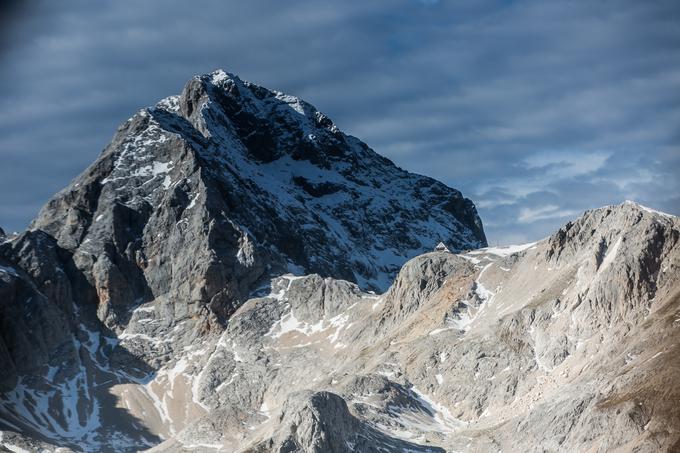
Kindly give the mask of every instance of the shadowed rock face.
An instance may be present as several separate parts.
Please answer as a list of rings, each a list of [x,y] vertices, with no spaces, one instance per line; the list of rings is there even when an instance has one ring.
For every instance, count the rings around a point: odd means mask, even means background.
[[[58,249],[53,238],[42,232],[27,232],[13,242],[0,245],[0,252],[2,256],[0,278],[0,301],[2,313],[2,337],[0,341],[0,366],[2,370],[2,390],[10,390],[16,386],[18,376],[38,370],[48,364],[57,351],[61,349],[70,350],[71,338],[69,323],[73,316],[73,301],[71,285],[62,266],[62,259],[58,255]]]
[[[631,203],[589,211],[543,241],[516,247],[484,248],[484,234],[472,203],[438,182],[402,171],[354,138],[342,134],[325,116],[303,101],[241,81],[235,76],[218,72],[190,80],[182,94],[141,111],[124,124],[96,162],[47,204],[28,232],[0,240],[0,446],[52,452],[63,446],[77,451],[250,452],[628,451],[672,451],[680,445],[680,362],[676,360],[680,347],[680,220]]]
[[[78,297],[88,293],[87,283],[73,263],[71,254],[58,246],[54,238],[41,231],[30,231],[0,245],[0,401],[0,427],[13,431],[2,433],[9,445],[22,445],[23,451],[51,451],[51,442],[88,451],[103,450],[129,450],[158,442],[160,438],[141,425],[124,409],[116,406],[116,399],[109,391],[112,385],[121,385],[131,382],[140,383],[153,376],[153,370],[118,344],[118,340],[96,318],[96,306],[83,305]]]

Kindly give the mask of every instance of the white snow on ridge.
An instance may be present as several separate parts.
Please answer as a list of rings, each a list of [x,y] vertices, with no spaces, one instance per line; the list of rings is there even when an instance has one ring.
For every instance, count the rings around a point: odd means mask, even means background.
[[[433,330],[428,333],[428,335],[432,336],[437,335],[441,333],[446,331],[453,330],[453,327],[443,327],[445,328],[440,328]]]
[[[279,323],[280,329],[275,333],[268,333],[267,336],[271,336],[274,338],[278,338],[287,333],[297,331],[307,335],[309,335],[323,330],[322,325],[323,321],[313,325],[302,322],[297,319],[292,311],[281,319]]]
[[[623,203],[626,204],[634,205],[643,210],[650,213],[659,215],[670,218],[677,218],[677,216],[657,210],[644,206],[634,201],[628,200],[627,200]]]
[[[276,98],[286,103],[298,113],[302,115],[306,115],[304,109],[302,102],[300,99],[294,96],[288,95],[278,92],[276,92]]]
[[[194,207],[198,198],[200,194],[201,193],[196,193],[196,194],[191,200],[189,204],[186,209],[190,209]]]
[[[0,446],[5,448],[14,453],[30,453],[29,451],[22,448],[18,446],[11,444],[8,443],[4,441],[4,434],[1,430],[0,433]]]
[[[335,343],[338,339],[339,333],[347,324],[349,317],[346,313],[342,313],[328,320],[322,319],[314,324],[310,324],[306,322],[298,320],[292,311],[283,316],[280,320],[276,321],[269,331],[265,336],[271,337],[277,339],[286,334],[292,332],[297,332],[306,336],[310,336],[331,329],[336,329],[333,334],[328,336],[329,343]]]
[[[179,103],[180,95],[172,95],[174,96],[169,96],[163,99],[156,104],[156,107],[170,112],[179,112]]]
[[[0,265],[0,273],[4,273],[15,276],[18,276],[17,271],[13,268],[5,266]]]
[[[227,80],[231,78],[230,77],[224,70],[220,69],[217,70],[211,73],[211,82],[214,84],[219,84],[219,83]]]
[[[530,242],[532,243],[494,247],[488,247],[475,250],[466,253],[466,255],[473,255],[484,254],[486,253],[495,255],[500,257],[504,257],[527,250],[531,248],[537,244],[537,242]]]

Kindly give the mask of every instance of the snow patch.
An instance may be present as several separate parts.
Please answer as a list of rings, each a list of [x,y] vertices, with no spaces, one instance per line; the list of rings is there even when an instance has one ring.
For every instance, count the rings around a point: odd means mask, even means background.
[[[0,273],[4,273],[18,277],[18,274],[14,268],[9,267],[0,265]]]
[[[186,209],[190,209],[194,207],[198,198],[200,194],[198,192],[192,199]]]
[[[467,255],[492,254],[501,257],[505,257],[533,248],[538,242],[532,242],[524,244],[482,248],[468,252],[467,251]]]
[[[649,213],[650,213],[662,216],[669,218],[677,218],[677,216],[657,210],[644,206],[636,202],[629,200],[625,200],[624,204],[634,205],[643,210]]]
[[[411,387],[411,391],[419,402],[430,412],[432,413],[434,420],[440,428],[441,432],[446,432],[450,433],[465,425],[463,422],[454,417],[446,407],[436,402],[420,391],[415,386]]]
[[[602,271],[608,268],[612,264],[615,259],[619,249],[622,241],[622,237],[620,235],[612,248],[607,250],[606,254],[598,270],[598,272]]]

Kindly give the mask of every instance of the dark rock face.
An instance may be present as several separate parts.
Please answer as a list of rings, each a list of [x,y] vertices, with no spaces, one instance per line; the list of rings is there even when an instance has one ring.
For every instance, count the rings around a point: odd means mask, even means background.
[[[160,297],[173,301],[176,315],[205,318],[205,328],[224,322],[262,278],[290,271],[347,279],[367,289],[384,290],[404,261],[443,242],[456,251],[486,245],[481,223],[472,202],[435,180],[405,172],[355,138],[342,133],[322,114],[305,102],[240,80],[232,75],[219,71],[190,80],[180,96],[168,98],[153,108],[142,110],[121,126],[113,140],[96,162],[47,204],[31,227],[56,238],[58,245],[73,255],[73,262],[95,292],[88,292],[88,303],[97,304],[100,318],[111,328],[121,328],[131,307]]]
[[[0,322],[2,326],[0,333],[0,365],[3,371],[0,384],[6,390],[13,388],[19,375],[33,373],[50,364],[51,360],[58,352],[71,351],[71,334],[70,323],[73,313],[70,283],[63,268],[54,239],[41,232],[26,232],[12,243],[8,242],[0,245]]]

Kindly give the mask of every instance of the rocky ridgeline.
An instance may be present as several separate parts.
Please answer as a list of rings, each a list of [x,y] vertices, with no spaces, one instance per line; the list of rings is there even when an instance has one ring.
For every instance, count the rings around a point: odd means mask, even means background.
[[[327,118],[302,101],[218,72],[190,80],[181,96],[169,98],[127,121],[95,164],[47,204],[28,232],[0,243],[0,286],[1,444],[31,450],[209,452],[552,451],[665,451],[680,446],[680,365],[678,361],[680,318],[680,220],[631,203],[592,210],[541,242],[520,247],[484,248],[484,234],[472,203],[438,182],[402,171],[358,141],[339,132]]]
[[[404,172],[354,137],[343,134],[328,118],[305,102],[240,80],[235,76],[220,71],[191,79],[180,96],[169,97],[153,107],[141,110],[119,128],[117,134],[95,163],[48,203],[29,229],[45,231],[66,252],[91,289],[87,303],[97,303],[100,317],[109,328],[124,328],[130,307],[159,298],[167,300],[176,317],[200,315],[205,310],[222,322],[262,281],[285,272],[312,273],[354,281],[365,289],[384,290],[405,260],[434,247],[440,239],[459,251],[485,245],[484,233],[473,203],[458,192],[432,179]]]

